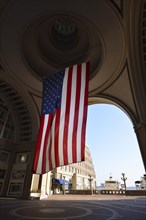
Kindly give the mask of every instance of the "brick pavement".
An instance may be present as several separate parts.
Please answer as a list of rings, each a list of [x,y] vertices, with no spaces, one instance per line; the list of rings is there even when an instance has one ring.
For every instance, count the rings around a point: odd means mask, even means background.
[[[46,198],[41,198],[44,200],[82,200],[80,201],[85,200],[122,200],[120,199],[124,200],[142,198],[139,196],[133,196],[117,195],[76,195],[64,194],[66,195],[54,194],[56,195],[51,195]],[[145,196],[144,198],[146,198]]]
[[[103,195],[53,195],[46,198],[39,200],[28,200],[6,199],[0,199],[0,219],[3,220],[146,220],[146,196],[141,197],[133,196]]]

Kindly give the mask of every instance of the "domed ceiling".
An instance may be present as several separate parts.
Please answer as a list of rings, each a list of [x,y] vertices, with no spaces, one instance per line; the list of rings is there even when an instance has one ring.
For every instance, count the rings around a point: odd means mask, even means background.
[[[69,1],[67,4],[65,0],[57,1],[22,1],[13,1],[5,9],[2,15],[1,22],[1,42],[2,60],[5,67],[18,79],[23,83],[32,89],[40,91],[41,87],[41,81],[42,77],[51,74],[68,66],[86,61],[90,61],[91,65],[90,72],[90,80],[89,91],[100,90],[110,84],[120,72],[124,61],[125,45],[123,30],[124,32],[122,21],[120,15],[112,9],[113,4],[109,4],[105,1],[92,1],[92,5],[87,1]]]

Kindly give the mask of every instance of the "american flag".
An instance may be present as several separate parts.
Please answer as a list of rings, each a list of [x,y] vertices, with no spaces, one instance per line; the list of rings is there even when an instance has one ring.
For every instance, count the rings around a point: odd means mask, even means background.
[[[36,149],[32,173],[42,174],[52,170],[53,168],[78,162],[84,161],[85,140],[86,126],[87,111],[88,101],[88,89],[89,67],[89,62],[84,63],[68,67],[64,70],[43,79],[43,85],[42,111],[40,119],[40,127],[37,140]]]

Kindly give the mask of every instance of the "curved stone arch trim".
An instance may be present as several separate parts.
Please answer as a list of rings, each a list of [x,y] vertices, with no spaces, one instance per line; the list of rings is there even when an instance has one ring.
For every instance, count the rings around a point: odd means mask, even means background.
[[[119,0],[119,1],[119,5],[118,2],[115,1],[115,0],[110,0],[111,4],[115,5],[114,6],[120,14],[123,19],[123,12],[124,14],[123,9],[124,5],[123,7],[124,3],[122,0]]]
[[[146,106],[145,88],[146,80],[146,76],[144,67],[144,63],[145,63],[143,51],[144,47],[146,44],[146,38],[145,40],[146,31],[144,31],[145,27],[144,26],[144,12],[146,12],[146,0],[140,0],[138,1],[131,1],[130,9],[129,13],[129,17],[127,21],[127,27],[129,27],[129,32],[127,32],[127,38],[128,42],[126,43],[130,46],[128,46],[128,59],[130,70],[129,74],[131,78],[131,82],[133,85],[137,102],[137,108],[141,117],[141,121],[145,121],[146,116],[145,112]],[[146,54],[145,57],[146,59]]]
[[[122,75],[122,74],[126,68],[127,71],[127,75],[129,83],[129,88],[131,92],[132,97],[135,107],[136,114],[138,115],[138,109],[135,98],[134,90],[134,86],[133,86],[130,74],[130,69],[129,64],[127,59],[125,59],[125,62],[121,71],[119,75],[115,79],[106,89],[110,88],[110,85],[112,88],[112,84],[116,83],[116,81],[118,81]],[[113,100],[115,104],[116,103],[120,103],[119,105],[123,107],[121,108],[125,109],[126,104],[125,106],[125,103],[118,99],[114,97],[110,96],[106,94],[107,95],[99,95],[99,94],[96,96],[100,97],[98,96],[103,97],[105,97],[110,100]],[[137,121],[141,120],[137,117],[137,120],[135,116],[133,120],[137,125]],[[126,109],[128,109],[128,110],[125,111],[127,112],[132,112],[132,110],[129,110],[129,108],[127,105]],[[106,93],[106,90],[102,90],[102,93]],[[89,95],[94,97],[94,93],[93,95],[91,94]],[[134,114],[135,113],[130,114],[133,116]],[[96,90],[95,92],[97,92]]]
[[[105,96],[97,96],[95,97],[89,97],[88,100],[89,105],[96,104],[110,104],[115,106],[122,110],[127,116],[131,122],[133,126],[134,128],[138,122],[138,121],[135,116],[133,112],[130,110],[128,106],[127,106],[119,100],[116,99],[116,101],[114,98]]]

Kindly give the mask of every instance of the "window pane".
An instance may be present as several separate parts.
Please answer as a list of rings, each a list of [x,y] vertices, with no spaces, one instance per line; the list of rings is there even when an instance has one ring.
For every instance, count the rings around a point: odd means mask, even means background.
[[[7,160],[8,162],[9,153],[4,151],[1,151],[0,154],[0,161],[6,162]]]

